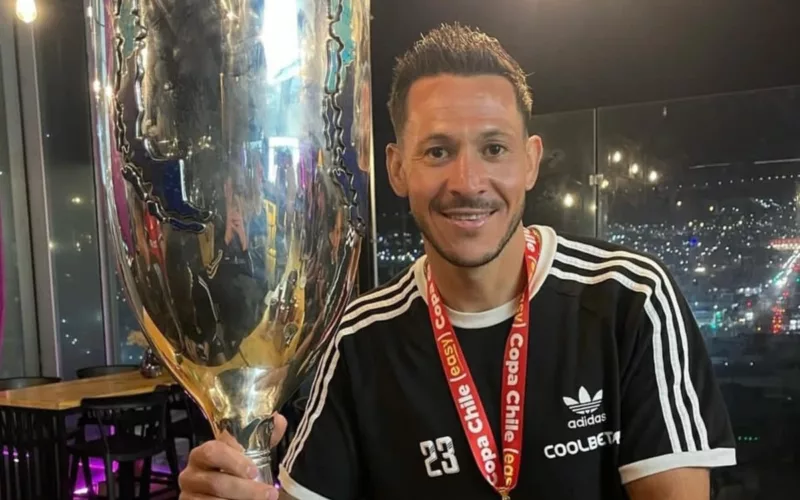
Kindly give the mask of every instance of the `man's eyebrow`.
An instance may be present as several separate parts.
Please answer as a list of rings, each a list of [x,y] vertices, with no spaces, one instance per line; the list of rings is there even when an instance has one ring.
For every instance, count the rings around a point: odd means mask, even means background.
[[[449,142],[453,139],[448,135],[444,133],[431,133],[423,138],[422,142],[420,143],[441,142]]]
[[[511,134],[498,128],[492,128],[483,132],[478,136],[482,140],[487,140],[497,138],[506,138],[511,136]],[[432,133],[424,137],[420,143],[441,142],[450,142],[454,139],[447,134],[439,132],[435,133]]]
[[[485,140],[499,138],[506,138],[511,136],[511,134],[507,132],[497,128],[493,128],[485,131],[480,134],[480,139]]]

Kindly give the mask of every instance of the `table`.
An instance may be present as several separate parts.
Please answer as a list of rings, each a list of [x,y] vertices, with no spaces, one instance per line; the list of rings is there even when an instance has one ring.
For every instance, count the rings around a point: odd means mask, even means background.
[[[134,395],[152,391],[159,385],[171,385],[176,382],[168,373],[156,378],[145,378],[137,371],[129,372],[57,383],[8,391],[0,391],[0,406],[13,406],[11,407],[55,411],[77,409],[83,398],[92,398]]]
[[[160,385],[172,385],[176,383],[170,375],[166,374],[156,378],[148,379],[136,371],[0,392],[0,450],[7,448],[9,453],[0,460],[0,498],[11,500],[55,499],[72,500],[72,493],[69,478],[69,458],[66,447],[67,441],[66,417],[79,411],[81,399],[86,398],[124,396],[145,393],[153,390]]]

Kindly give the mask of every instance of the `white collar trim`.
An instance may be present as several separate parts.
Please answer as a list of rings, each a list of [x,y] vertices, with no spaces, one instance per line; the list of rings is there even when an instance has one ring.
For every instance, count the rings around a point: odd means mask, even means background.
[[[456,327],[470,329],[486,328],[503,322],[513,317],[520,299],[516,298],[508,302],[490,310],[478,312],[463,312],[454,310],[448,307],[447,311],[452,324]],[[555,254],[557,242],[556,232],[552,228],[545,226],[531,226],[539,231],[542,237],[542,251],[531,285],[531,298],[538,292],[549,273]],[[413,265],[414,278],[422,299],[427,303],[427,295],[425,271],[426,256],[422,256]]]

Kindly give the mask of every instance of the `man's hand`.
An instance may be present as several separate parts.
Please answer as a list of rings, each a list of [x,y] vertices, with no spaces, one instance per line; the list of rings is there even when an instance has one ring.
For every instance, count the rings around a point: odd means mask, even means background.
[[[255,481],[257,470],[253,462],[244,455],[244,450],[231,435],[226,434],[215,440],[207,442],[191,451],[186,469],[180,474],[179,483],[181,491],[180,500],[278,500],[279,494],[275,487]],[[276,414],[271,446],[275,446],[283,436],[287,424],[285,418]]]
[[[709,470],[701,468],[680,468],[651,475],[628,483],[626,488],[631,500],[708,500],[710,496],[710,485]]]

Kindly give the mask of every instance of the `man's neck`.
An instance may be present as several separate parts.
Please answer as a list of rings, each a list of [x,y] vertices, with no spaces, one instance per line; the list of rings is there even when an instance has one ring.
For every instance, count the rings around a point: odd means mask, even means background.
[[[453,265],[426,244],[427,260],[444,303],[453,310],[464,312],[482,312],[498,307],[512,300],[522,292],[524,274],[522,266],[524,259],[525,243],[524,230],[521,225],[502,251],[494,260],[480,267],[468,268]]]

